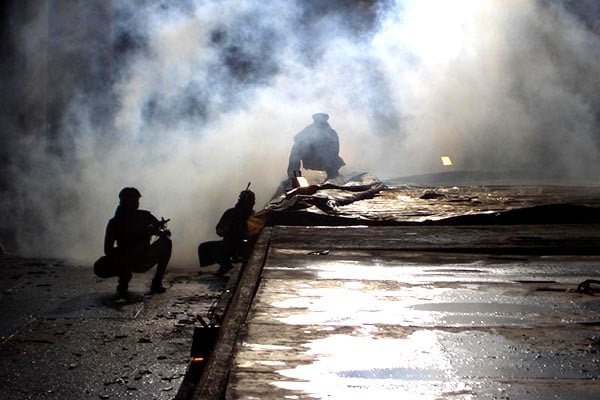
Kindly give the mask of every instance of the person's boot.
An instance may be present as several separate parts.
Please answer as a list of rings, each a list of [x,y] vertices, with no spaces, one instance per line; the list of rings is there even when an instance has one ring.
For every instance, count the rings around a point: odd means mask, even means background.
[[[155,277],[152,282],[150,290],[152,294],[161,294],[166,292],[166,288],[162,285],[162,279],[157,278]]]
[[[226,274],[232,269],[233,269],[233,265],[230,263],[225,263],[227,264],[222,264],[218,270],[214,275],[218,277],[222,277]]]

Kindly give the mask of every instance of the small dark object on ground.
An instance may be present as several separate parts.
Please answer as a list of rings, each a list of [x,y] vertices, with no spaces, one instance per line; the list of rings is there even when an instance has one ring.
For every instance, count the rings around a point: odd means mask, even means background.
[[[437,193],[433,191],[426,191],[421,197],[420,195],[420,199],[437,199],[443,197],[445,197],[445,195]]]
[[[307,255],[328,255],[330,251],[328,250],[317,250],[309,252],[308,251]]]
[[[600,280],[589,279],[584,281],[579,284],[576,290],[576,292],[580,293],[591,294],[600,293],[600,287],[595,288],[591,287],[591,284],[596,284],[600,285]]]

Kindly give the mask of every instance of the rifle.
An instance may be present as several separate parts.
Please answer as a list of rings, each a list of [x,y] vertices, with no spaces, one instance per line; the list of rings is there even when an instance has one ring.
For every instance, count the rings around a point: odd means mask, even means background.
[[[164,219],[164,217],[161,217],[158,224],[157,231],[156,235],[159,236],[164,237],[162,236],[170,237],[171,233],[169,229],[167,229],[167,223],[171,220],[169,219]]]

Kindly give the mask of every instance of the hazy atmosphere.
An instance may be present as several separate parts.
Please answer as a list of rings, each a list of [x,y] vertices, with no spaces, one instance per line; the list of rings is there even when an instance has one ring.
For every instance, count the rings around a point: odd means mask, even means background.
[[[17,62],[3,62],[2,156],[1,219],[22,254],[67,257],[88,264],[101,255],[104,229],[118,202],[117,193],[124,186],[136,186],[143,195],[140,207],[171,220],[175,264],[196,264],[195,248],[200,241],[216,238],[214,227],[224,209],[231,207],[249,180],[257,196],[257,208],[262,208],[286,174],[287,161],[294,134],[310,123],[312,113],[327,112],[340,137],[343,174],[364,171],[386,178],[442,171],[440,155],[451,155],[455,169],[502,172],[517,176],[523,171],[556,177],[557,182],[597,185],[600,136],[600,72],[599,7],[595,1],[488,0],[340,1],[137,1],[67,1],[13,2],[3,10],[3,53]]]

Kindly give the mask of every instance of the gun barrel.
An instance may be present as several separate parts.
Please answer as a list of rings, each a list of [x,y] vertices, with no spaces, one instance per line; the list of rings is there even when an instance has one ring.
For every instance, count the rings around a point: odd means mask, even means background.
[[[170,220],[171,219],[164,219],[162,216],[160,222],[159,220],[160,226],[163,226],[167,224]]]

